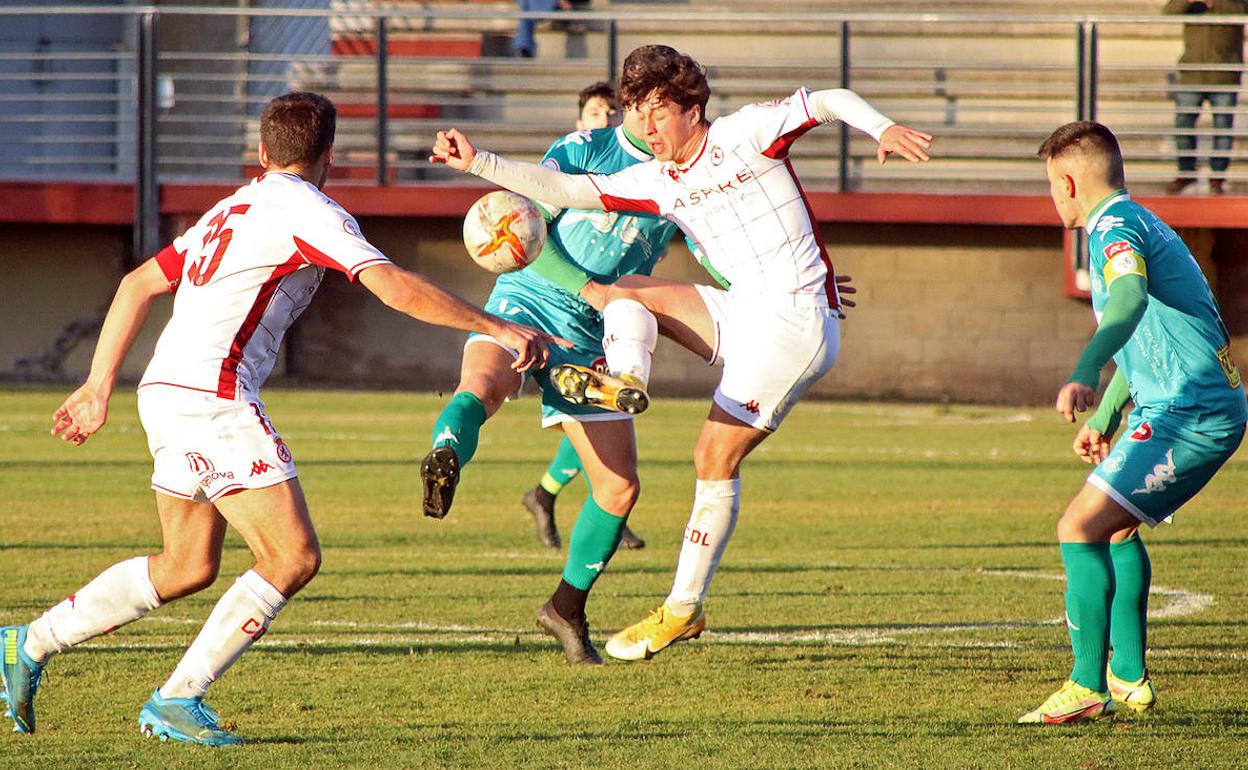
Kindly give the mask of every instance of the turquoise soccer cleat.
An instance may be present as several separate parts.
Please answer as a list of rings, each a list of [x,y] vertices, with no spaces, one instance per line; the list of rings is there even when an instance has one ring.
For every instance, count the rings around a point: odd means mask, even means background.
[[[219,716],[200,698],[162,698],[158,688],[140,712],[138,720],[141,733],[149,737],[159,737],[162,742],[169,739],[209,746],[222,746],[241,745],[245,743],[242,738],[219,725]]]
[[[44,664],[33,661],[23,650],[27,634],[28,625],[0,627],[0,642],[3,648],[3,664],[0,668],[3,678],[3,692],[0,696],[7,704],[6,716],[14,719],[14,732],[33,733],[36,726],[34,702],[44,671]]]

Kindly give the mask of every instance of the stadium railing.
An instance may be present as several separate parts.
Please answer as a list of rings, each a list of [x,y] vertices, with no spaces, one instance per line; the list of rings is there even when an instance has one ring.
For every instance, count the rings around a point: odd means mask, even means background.
[[[8,31],[0,42],[0,121],[7,139],[0,156],[0,180],[87,181],[135,185],[136,220],[144,231],[155,228],[161,184],[237,182],[252,173],[258,110],[273,95],[292,89],[321,90],[341,105],[335,183],[382,187],[441,184],[452,177],[425,160],[435,130],[457,124],[485,147],[532,159],[571,127],[577,91],[592,81],[611,78],[634,45],[659,41],[689,52],[707,66],[715,93],[708,112],[720,115],[748,102],[785,96],[799,86],[854,88],[898,120],[939,134],[938,152],[932,163],[876,165],[871,140],[844,128],[809,134],[794,152],[795,163],[809,189],[870,192],[1044,192],[1044,181],[1035,164],[1035,147],[1055,126],[1072,119],[1099,119],[1114,126],[1132,158],[1132,184],[1156,186],[1175,177],[1174,104],[1183,19],[1158,15],[795,12],[698,14],[648,9],[523,14],[504,3],[451,4],[326,0],[324,9],[56,5],[0,7],[0,19]],[[521,17],[559,25],[540,32],[538,58],[512,58],[507,37]],[[1245,127],[1195,129],[1200,156],[1209,157],[1215,136],[1243,137]],[[1248,180],[1238,165],[1248,154],[1242,142],[1231,152],[1230,183]],[[1243,70],[1243,65],[1183,65],[1182,69]],[[1243,18],[1207,16],[1200,23],[1243,24]],[[1238,93],[1238,85],[1208,88]]]

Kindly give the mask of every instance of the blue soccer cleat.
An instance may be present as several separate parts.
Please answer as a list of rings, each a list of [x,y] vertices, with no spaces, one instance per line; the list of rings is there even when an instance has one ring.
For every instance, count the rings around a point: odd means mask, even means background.
[[[15,720],[14,731],[22,733],[34,733],[36,725],[34,702],[44,671],[44,664],[33,661],[24,651],[24,645],[27,635],[28,625],[0,627],[0,643],[3,649],[3,664],[0,668],[3,678],[3,692],[1,696],[7,705],[6,716]]]
[[[163,741],[170,739],[209,746],[243,745],[245,740],[219,725],[219,716],[200,697],[190,698],[162,698],[158,688],[141,710],[138,720],[141,733],[147,737],[157,736]]]

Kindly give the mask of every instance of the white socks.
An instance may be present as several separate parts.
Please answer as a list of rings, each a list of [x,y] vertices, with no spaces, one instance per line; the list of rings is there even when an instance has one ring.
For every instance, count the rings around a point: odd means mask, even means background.
[[[627,374],[638,378],[643,385],[648,384],[654,350],[657,343],[657,322],[653,314],[639,302],[631,299],[618,299],[609,302],[603,311],[604,325],[604,337],[603,344],[609,373],[617,376]]]
[[[286,598],[254,570],[249,570],[237,579],[217,603],[201,631],[169,679],[159,690],[162,698],[182,698],[202,696],[213,682],[222,674],[257,640],[266,632],[270,623],[285,604]]]
[[[143,617],[162,603],[148,573],[148,556],[134,558],[112,565],[81,589],[50,609],[30,624],[24,650],[33,661],[41,662],[70,647]]]
[[[678,615],[690,615],[704,601],[715,572],[735,528],[739,510],[741,483],[739,479],[697,482],[692,512],[686,530],[673,585],[665,604]]]

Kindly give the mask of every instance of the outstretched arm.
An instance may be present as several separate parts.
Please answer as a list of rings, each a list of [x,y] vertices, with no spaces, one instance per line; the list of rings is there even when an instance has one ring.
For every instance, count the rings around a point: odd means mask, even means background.
[[[839,120],[870,135],[879,142],[877,157],[880,163],[884,163],[888,155],[896,153],[913,162],[929,161],[927,150],[931,147],[932,135],[898,124],[879,112],[855,92],[845,89],[829,89],[810,93],[807,104],[811,116],[823,124]]]
[[[530,327],[511,323],[483,311],[447,291],[425,277],[388,263],[365,268],[359,275],[360,282],[388,306],[418,320],[435,325],[488,334],[521,353],[512,366],[517,372],[544,365],[548,355],[547,344],[552,343],[570,347],[571,343],[551,336]]]
[[[54,413],[51,433],[79,446],[106,424],[108,404],[121,365],[148,315],[154,299],[170,290],[170,282],[153,257],[125,276],[120,283],[101,329],[87,380],[66,399]]]
[[[473,174],[527,197],[563,208],[602,210],[603,206],[597,189],[586,175],[569,175],[535,164],[514,161],[483,151],[478,151],[462,133],[455,129],[438,133],[430,161]]]

